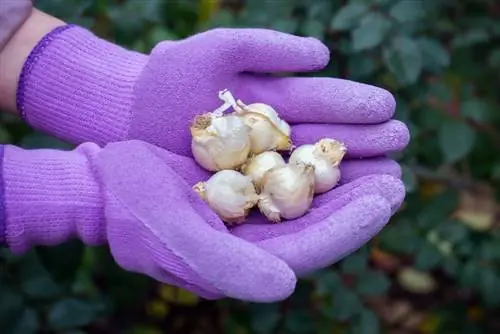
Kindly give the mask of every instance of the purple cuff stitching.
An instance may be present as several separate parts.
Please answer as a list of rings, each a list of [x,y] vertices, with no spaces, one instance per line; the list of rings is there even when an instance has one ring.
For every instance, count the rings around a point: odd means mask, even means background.
[[[4,201],[5,203],[4,196],[5,196],[4,192],[3,167],[4,146],[0,144],[0,246],[3,246],[5,244],[6,234],[5,236],[6,231],[5,220],[5,210]]]
[[[25,85],[28,79],[31,72],[34,67],[45,49],[55,38],[59,34],[73,27],[77,26],[69,24],[67,25],[57,27],[44,36],[37,44],[30,53],[25,62],[22,69],[19,80],[16,95],[16,100],[17,110],[19,111],[20,115],[24,121],[29,123],[27,117],[24,105],[25,97]]]

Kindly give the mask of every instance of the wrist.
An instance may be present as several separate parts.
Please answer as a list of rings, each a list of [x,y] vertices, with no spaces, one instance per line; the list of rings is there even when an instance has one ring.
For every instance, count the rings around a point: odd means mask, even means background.
[[[67,25],[56,28],[46,35],[42,39],[31,52],[23,66],[17,90],[17,108],[24,119],[35,128],[69,142],[77,144],[88,141],[103,145],[110,142],[122,140],[127,137],[134,85],[147,60],[147,56],[136,52],[130,51],[99,38],[86,29],[77,26]]]
[[[85,143],[72,151],[63,151],[46,149],[34,150],[26,150],[12,146],[5,146],[3,164],[5,242],[14,253],[22,253],[26,251],[33,245],[55,245],[76,237],[90,245],[97,245],[105,242],[105,225],[103,221],[103,206],[99,186],[93,175],[90,160],[100,149],[96,144]]]
[[[0,108],[6,111],[16,113],[16,92],[18,80],[24,63],[31,51],[43,37],[45,35],[56,27],[66,25],[63,21],[42,12],[34,8],[22,25],[18,28],[14,34],[0,51]]]

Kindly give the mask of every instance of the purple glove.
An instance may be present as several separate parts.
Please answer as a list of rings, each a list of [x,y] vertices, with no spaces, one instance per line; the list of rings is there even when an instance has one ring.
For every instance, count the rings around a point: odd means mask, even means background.
[[[108,142],[129,139],[140,139],[185,156],[191,156],[189,126],[194,116],[219,107],[218,91],[226,88],[245,103],[262,102],[274,106],[283,118],[295,125],[292,130],[299,143],[322,137],[343,137],[343,134],[358,133],[364,137],[350,136],[347,142],[350,156],[370,157],[384,154],[389,151],[402,149],[408,142],[408,130],[402,123],[390,120],[394,112],[395,102],[391,94],[380,88],[350,81],[323,77],[307,78],[297,77],[285,78],[270,77],[267,73],[316,71],[324,68],[329,60],[329,51],[320,41],[263,29],[217,29],[195,35],[185,40],[159,43],[148,56],[126,50],[96,37],[86,30],[75,26],[66,26],[49,33],[32,52],[25,65],[18,88],[18,106],[27,121],[35,127],[73,143],[89,141],[104,145]],[[351,139],[368,142],[359,149],[351,143]],[[333,123],[350,124],[341,126]]]
[[[341,165],[341,185],[327,193],[316,196],[310,212],[301,218],[272,225],[260,214],[254,211],[244,224],[230,229],[233,235],[252,242],[285,261],[294,271],[297,276],[303,276],[315,270],[329,266],[361,247],[380,231],[402,204],[405,196],[405,189],[401,179],[401,168],[395,161],[384,158],[373,158],[369,159],[353,159],[344,161]],[[171,166],[191,185],[201,180],[206,180],[210,175],[196,164],[192,158],[179,156],[176,164]],[[346,141],[352,143],[351,148],[356,152],[363,152],[376,145],[369,140],[377,140],[377,136],[358,136],[362,133],[342,132],[340,127],[338,133]],[[388,142],[381,144],[390,147],[393,143]]]
[[[14,253],[23,253],[34,245],[56,245],[75,236],[88,245],[98,245],[107,242],[117,263],[126,270],[145,274],[163,282],[183,287],[210,299],[226,296],[250,301],[265,302],[281,300],[289,296],[295,287],[296,278],[292,270],[281,260],[249,242],[231,235],[222,223],[183,179],[174,172],[173,168],[182,170],[186,162],[171,153],[141,142],[134,141],[111,144],[102,149],[94,144],[86,143],[69,152],[53,150],[25,150],[11,146],[5,146],[3,163],[5,234],[6,243]],[[185,171],[184,177],[200,177],[199,169]],[[4,238],[0,230],[0,241]]]
[[[344,141],[349,149],[346,162],[342,166],[344,185],[316,199],[313,212],[298,220],[270,226],[254,217],[251,224],[235,228],[232,233],[254,242],[285,260],[299,275],[330,264],[360,247],[383,227],[404,198],[404,189],[399,179],[401,170],[395,162],[381,157],[390,152],[402,150],[408,143],[409,135],[405,124],[390,120],[394,112],[394,97],[383,89],[350,81],[328,78],[274,78],[266,76],[266,72],[302,72],[320,69],[328,63],[328,50],[319,41],[261,29],[217,29],[177,42],[161,42],[148,57],[130,52],[98,39],[80,27],[59,28],[43,40],[26,63],[19,89],[19,106],[30,124],[72,142],[91,140],[101,143],[128,138],[138,138],[161,146],[185,157],[172,166],[190,185],[208,176],[190,159],[190,137],[188,127],[194,115],[209,111],[221,105],[216,93],[226,87],[246,103],[263,102],[274,106],[285,120],[293,123],[293,138],[296,145],[313,142],[323,137],[332,137]]]

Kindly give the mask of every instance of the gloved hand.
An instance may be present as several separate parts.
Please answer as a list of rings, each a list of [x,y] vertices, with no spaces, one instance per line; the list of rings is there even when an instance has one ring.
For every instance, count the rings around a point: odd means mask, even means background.
[[[22,253],[34,245],[55,245],[71,238],[78,238],[88,245],[108,243],[114,259],[123,269],[148,275],[160,281],[186,288],[208,299],[228,297],[257,302],[277,301],[288,297],[295,288],[296,278],[292,270],[281,260],[253,244],[230,234],[224,225],[191,188],[174,170],[192,167],[183,174],[195,178],[205,176],[202,172],[171,153],[138,141],[110,144],[102,149],[94,144],[86,143],[69,152],[53,150],[25,150],[11,146],[4,146],[3,173],[3,202],[5,211],[0,218],[0,226],[5,215],[5,233],[0,229],[0,242],[4,239],[13,253]]]
[[[360,133],[369,137],[356,140],[368,140],[374,136],[381,139],[364,146],[362,151],[357,151],[356,146],[350,147],[349,154],[363,157],[381,155],[389,148],[402,149],[408,140],[407,128],[399,122],[390,120],[394,112],[395,102],[391,94],[380,88],[350,81],[324,77],[271,77],[267,73],[294,72],[308,72],[323,69],[329,61],[329,50],[317,39],[299,37],[266,29],[215,29],[178,41],[167,41],[158,44],[148,56],[127,50],[98,38],[83,28],[71,26],[56,29],[44,38],[34,50],[26,62],[18,88],[18,106],[27,121],[35,127],[73,143],[91,141],[100,144],[127,139],[141,139],[181,155],[190,156],[190,139],[189,126],[194,116],[217,108],[221,103],[217,93],[223,89],[228,89],[245,103],[262,102],[272,105],[286,121],[293,123],[294,137],[310,142],[311,137],[337,137],[338,131]]]
[[[248,217],[244,224],[229,228],[232,234],[255,244],[283,260],[292,268],[299,278],[315,270],[329,266],[360,248],[380,231],[402,204],[405,196],[405,187],[401,180],[401,168],[395,161],[382,157],[359,159],[356,153],[352,153],[350,158],[341,163],[341,181],[339,186],[328,192],[315,197],[310,212],[295,220],[283,221],[278,224],[271,224],[259,213],[255,211]],[[342,131],[350,128],[337,126],[336,135],[349,144],[349,148],[354,152],[366,152],[376,148],[390,152],[404,143],[381,132],[364,132],[362,127],[359,132]],[[196,164],[192,158],[179,156],[176,159],[177,163],[170,165],[191,185],[201,180],[206,180],[210,175]],[[315,134],[310,134],[304,138],[315,139]]]
[[[381,229],[404,198],[404,190],[400,180],[387,175],[363,176],[370,174],[388,174],[399,178],[400,170],[396,163],[382,157],[390,152],[401,150],[408,144],[409,136],[407,127],[400,122],[391,120],[395,105],[392,95],[380,88],[344,80],[328,78],[277,78],[266,76],[265,72],[304,72],[322,68],[328,63],[328,50],[319,41],[261,29],[215,29],[181,41],[160,43],[148,57],[130,52],[98,39],[78,27],[60,29],[47,37],[43,51],[34,52],[33,60],[27,62],[27,73],[21,81],[19,103],[31,124],[73,142],[92,140],[100,143],[127,138],[139,138],[161,146],[181,155],[191,157],[188,126],[193,116],[214,109],[221,104],[216,93],[226,87],[246,103],[263,102],[274,106],[284,119],[292,123],[293,140],[296,145],[313,142],[323,137],[331,137],[344,141],[348,148],[347,160],[342,166],[344,186],[316,198],[314,211],[299,220],[278,225],[258,224],[238,227],[233,230],[235,234],[252,241],[285,259],[300,274],[332,263],[362,245]],[[197,167],[190,168],[185,164],[195,163],[189,157],[174,169],[190,183],[201,180],[204,173]],[[287,243],[298,239],[300,244]]]

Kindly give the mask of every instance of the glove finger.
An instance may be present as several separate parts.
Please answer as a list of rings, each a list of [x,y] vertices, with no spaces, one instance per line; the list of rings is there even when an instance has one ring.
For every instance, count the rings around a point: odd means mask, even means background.
[[[257,28],[258,29],[215,29],[205,33],[203,35],[213,34],[214,37],[210,44],[210,48],[224,52],[223,56],[225,65],[239,72],[305,72],[319,70],[325,67],[329,61],[330,53],[327,47],[318,39],[306,37],[301,37],[277,31]]]
[[[353,182],[340,186],[329,192],[315,197],[311,211],[301,218],[289,221],[285,221],[279,224],[272,224],[265,220],[260,213],[253,213],[249,218],[245,224],[232,228],[231,233],[243,239],[253,242],[281,237],[293,234],[301,234],[303,230],[316,224],[322,221],[336,211],[364,196],[377,196],[385,198],[389,204],[391,212],[395,212],[400,206],[404,199],[405,193],[405,189],[402,181],[389,175],[368,175],[355,180]]]
[[[383,157],[374,158],[359,160],[346,160],[342,162],[340,166],[341,172],[341,177],[340,184],[342,185],[353,181],[366,175],[381,174],[390,175],[398,179],[402,176],[401,166],[394,160]]]
[[[148,250],[147,255],[153,259],[159,268],[195,286],[236,299],[258,302],[268,302],[280,300],[289,296],[295,288],[296,278],[292,270],[281,260],[258,247],[226,232],[214,229],[212,220],[220,221],[183,179],[174,172],[157,153],[158,149],[138,141],[109,144],[100,153],[96,162],[105,189],[115,197],[122,212],[126,212],[128,224],[134,224],[135,232],[142,236],[143,247]]]
[[[297,124],[292,127],[292,138],[295,145],[300,145],[314,143],[323,138],[330,138],[339,140],[345,143],[348,149],[346,157],[354,158],[378,156],[393,152],[401,151],[408,145],[410,138],[409,130],[405,124],[396,120],[390,120],[381,124],[367,125],[322,124]]]
[[[374,124],[386,121],[392,118],[394,114],[396,103],[393,95],[384,89],[370,85],[341,79],[322,77],[272,77],[250,74],[242,74],[237,88],[229,87],[234,91],[235,95],[246,103],[262,102],[273,106],[289,123],[333,123],[356,124]]]
[[[369,195],[356,199],[318,223],[302,230],[298,233],[290,234],[258,242],[257,245],[284,260],[295,272],[297,276],[305,275],[311,271],[326,267],[338,261],[358,249],[372,238],[384,227],[391,217],[390,203],[383,197],[375,195]]]

